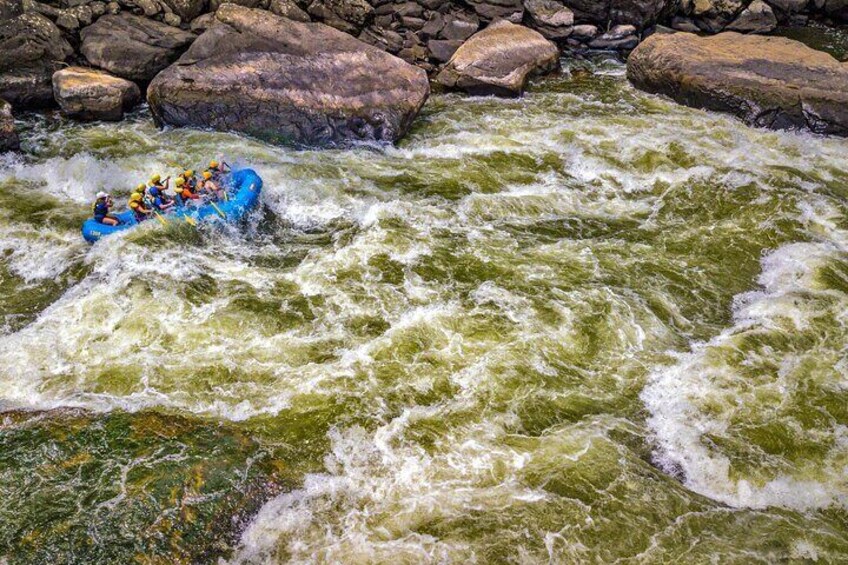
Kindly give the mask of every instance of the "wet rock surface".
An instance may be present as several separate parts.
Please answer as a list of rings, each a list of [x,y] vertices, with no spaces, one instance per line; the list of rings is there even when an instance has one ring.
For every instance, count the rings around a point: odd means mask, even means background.
[[[556,69],[559,63],[559,53],[555,45],[536,31],[501,20],[474,35],[460,47],[438,76],[437,81],[445,87],[462,90],[477,95],[517,96],[522,93],[530,76],[550,72]]]
[[[261,11],[225,4],[217,13],[217,22],[195,42],[180,60],[156,77],[148,89],[148,100],[157,121],[162,124],[204,127],[243,132],[269,141],[321,146],[363,141],[396,141],[404,135],[429,95],[426,73],[378,49],[322,24],[296,22]]]
[[[80,67],[70,67],[56,72],[52,79],[55,98],[64,114],[80,120],[100,120],[117,121],[121,119],[124,113],[140,102],[141,96],[138,86],[132,82],[97,70]]]
[[[628,58],[627,76],[634,85],[646,91],[668,95],[679,102],[691,106],[732,113],[752,125],[774,128],[804,128],[819,133],[848,135],[848,65],[841,63],[829,55],[809,48],[798,42],[778,37],[765,37],[728,32],[710,37],[701,37],[685,33],[654,35],[639,45]]]
[[[284,488],[283,463],[270,457],[252,438],[231,427],[157,412],[95,414],[79,410],[62,409],[44,412],[6,412],[0,418],[0,488],[7,495],[1,514],[5,527],[0,528],[0,554],[15,562],[124,562],[212,562],[229,551],[249,519],[265,501]]]
[[[102,68],[119,77],[134,81],[147,82],[177,58],[197,37],[193,34],[156,21],[130,14],[123,13],[118,15],[105,15],[92,25],[83,29],[81,33],[81,52],[92,65]]]

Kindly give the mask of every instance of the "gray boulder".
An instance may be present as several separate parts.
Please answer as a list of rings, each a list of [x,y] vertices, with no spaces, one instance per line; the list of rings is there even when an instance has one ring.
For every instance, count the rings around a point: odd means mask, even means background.
[[[727,26],[727,31],[734,31],[742,33],[768,33],[774,30],[777,26],[777,19],[771,7],[761,0],[754,0],[736,19]]]
[[[102,71],[81,67],[70,67],[56,72],[52,78],[54,96],[64,114],[70,117],[85,121],[96,120],[117,121],[122,119],[124,112],[138,104],[141,98],[140,90],[135,83],[111,75]]]
[[[520,23],[523,18],[524,8],[521,0],[467,0],[467,2],[474,10],[483,21],[490,21],[498,19],[503,19],[515,23]]]
[[[180,17],[184,21],[189,21],[200,15],[207,6],[207,0],[161,0],[164,5],[172,12]]]
[[[639,42],[635,26],[631,25],[616,25],[607,32],[589,42],[589,46],[594,49],[617,50],[626,50],[633,49]]]
[[[47,18],[37,13],[25,13],[0,23],[0,97],[11,103],[16,109],[45,107],[53,104],[52,86],[51,81],[52,75],[73,52],[69,43],[63,38],[60,30]]]
[[[115,15],[105,15],[96,22],[81,31],[81,52],[92,65],[106,70],[119,77],[144,83],[150,81],[154,76],[177,58],[197,37],[193,34],[153,20],[125,13]]]
[[[722,30],[739,15],[747,3],[742,0],[696,0],[692,3],[691,14],[700,28],[711,33],[716,33]]]
[[[632,25],[641,30],[653,25],[674,9],[678,4],[672,0],[611,0],[609,18],[611,23],[615,25]]]
[[[522,94],[530,75],[547,73],[557,69],[559,65],[559,53],[556,45],[534,30],[503,20],[499,20],[473,36],[460,47],[437,77],[437,82],[448,88],[462,90],[475,95],[517,96]]]
[[[11,104],[0,98],[0,152],[15,150],[19,149],[19,139],[15,129]]]
[[[610,0],[563,0],[562,4],[568,8],[574,13],[575,21],[582,23],[588,23],[604,25],[608,22],[610,10]]]
[[[320,23],[301,23],[264,12],[224,3],[216,14],[217,22],[201,36],[179,60],[156,77],[148,87],[148,100],[157,123],[242,132],[268,141],[324,146],[363,141],[397,141],[405,134],[429,95],[429,86],[426,73],[377,48]]]
[[[0,22],[8,20],[23,14],[24,10],[23,9],[22,0],[0,0]]]
[[[564,40],[571,34],[574,22],[574,13],[555,0],[525,0],[524,4],[527,23],[542,34],[546,38],[554,40]]]
[[[374,15],[374,8],[365,0],[313,0],[308,7],[308,13],[325,24],[355,36],[372,21]]]
[[[824,12],[831,17],[844,22],[848,22],[848,0],[826,0],[824,6]]]
[[[294,0],[271,0],[268,8],[273,14],[296,21],[307,22],[311,21],[310,17],[305,11],[300,8]]]
[[[655,34],[644,41],[628,56],[627,76],[634,85],[646,91],[668,95],[682,104],[732,113],[752,125],[774,128],[805,128],[818,133],[848,135],[848,65],[841,63],[828,54],[814,50],[798,42],[783,38],[725,32],[716,36],[702,37],[686,33],[665,35]]]
[[[476,14],[459,12],[460,13],[449,13],[444,18],[444,25],[440,32],[440,36],[446,39],[453,40],[464,40],[470,37],[479,30],[480,22]]]
[[[441,63],[444,63],[450,60],[450,59],[462,44],[462,41],[454,40],[441,40],[433,39],[428,42],[427,46],[431,54],[432,58]]]

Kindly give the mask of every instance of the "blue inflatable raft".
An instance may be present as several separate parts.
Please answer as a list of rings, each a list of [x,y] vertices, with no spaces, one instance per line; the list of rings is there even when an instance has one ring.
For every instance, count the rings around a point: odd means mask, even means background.
[[[205,204],[197,207],[183,206],[175,208],[172,212],[162,215],[161,219],[165,222],[178,221],[192,223],[213,217],[229,221],[238,221],[257,203],[262,186],[262,179],[251,169],[242,169],[231,172],[224,184],[227,191],[228,197],[225,201]],[[100,223],[93,218],[86,220],[82,227],[82,235],[86,241],[93,243],[106,236],[132,228],[138,225],[132,212],[128,210],[114,214],[123,222],[116,226],[112,226]],[[147,221],[157,221],[153,219]]]

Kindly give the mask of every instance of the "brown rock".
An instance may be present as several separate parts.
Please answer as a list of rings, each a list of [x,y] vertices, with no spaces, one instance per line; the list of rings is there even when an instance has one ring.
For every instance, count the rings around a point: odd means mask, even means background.
[[[26,13],[0,23],[0,97],[11,103],[16,109],[44,107],[53,104],[53,99],[51,79],[53,72],[59,68],[64,60],[72,54],[72,47],[62,36],[61,32],[48,18],[36,13]]]
[[[559,54],[557,46],[532,29],[500,20],[474,35],[459,48],[437,78],[439,83],[449,88],[464,90],[472,94],[484,95],[517,96],[522,93],[530,76],[553,71],[559,66]]]
[[[156,21],[126,13],[116,15],[105,15],[96,22],[81,31],[81,52],[92,65],[102,68],[117,76],[139,82],[147,82],[178,57],[196,39],[195,35]]]
[[[574,13],[560,3],[553,0],[524,0],[528,23],[548,39],[557,40],[564,40],[571,34],[574,21]]]
[[[117,121],[122,119],[124,113],[140,102],[141,96],[138,86],[134,83],[111,75],[102,71],[81,67],[70,67],[56,72],[52,79],[54,96],[64,114],[80,120],[96,120]]]
[[[179,60],[156,77],[148,88],[148,100],[157,123],[243,132],[269,141],[322,146],[362,141],[396,141],[404,135],[430,93],[426,73],[376,48],[322,24],[297,22],[257,10],[225,4],[216,13],[217,22],[199,38]]]
[[[727,32],[711,37],[701,37],[686,33],[650,36],[630,54],[627,66],[628,77],[635,86],[650,92],[665,94],[686,105],[731,113],[752,125],[776,128],[806,128],[815,132],[848,135],[848,66],[825,53],[814,50],[798,42],[779,37],[768,37]]]

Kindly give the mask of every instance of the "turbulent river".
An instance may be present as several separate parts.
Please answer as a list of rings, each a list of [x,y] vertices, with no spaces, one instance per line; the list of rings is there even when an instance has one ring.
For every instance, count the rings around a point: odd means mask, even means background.
[[[748,128],[731,117],[690,109],[631,89],[620,61],[567,62],[562,76],[540,82],[520,101],[433,95],[411,133],[397,148],[307,151],[275,147],[233,135],[186,130],[157,131],[144,110],[121,124],[76,125],[50,115],[21,120],[26,156],[2,156],[0,179],[0,561],[17,562],[469,562],[730,562],[848,560],[848,140]],[[88,247],[78,233],[95,191],[112,190],[120,200],[152,172],[171,174],[219,155],[255,169],[264,178],[263,207],[239,228],[148,225]]]

